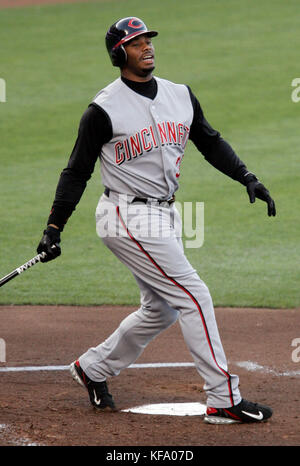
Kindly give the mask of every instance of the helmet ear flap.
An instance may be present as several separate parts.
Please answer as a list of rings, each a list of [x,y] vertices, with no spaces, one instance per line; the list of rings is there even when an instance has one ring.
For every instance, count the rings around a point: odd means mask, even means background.
[[[112,50],[111,57],[113,65],[113,66],[120,67],[124,66],[127,60],[127,54],[123,45],[121,45],[116,48]]]

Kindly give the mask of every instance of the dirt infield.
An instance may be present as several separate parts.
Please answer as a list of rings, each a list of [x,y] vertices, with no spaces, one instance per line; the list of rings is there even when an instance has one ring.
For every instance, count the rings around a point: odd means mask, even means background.
[[[292,341],[300,337],[299,322],[299,309],[287,310],[239,309],[217,309],[216,314],[223,343],[229,363],[230,372],[239,374],[242,395],[246,398],[268,404],[275,410],[271,420],[264,424],[220,426],[204,425],[201,416],[180,416],[125,413],[121,410],[140,405],[154,403],[205,402],[202,380],[193,367],[148,367],[148,363],[191,363],[192,359],[186,348],[178,323],[163,333],[149,345],[136,363],[146,365],[142,368],[127,368],[119,376],[109,380],[109,385],[119,409],[116,413],[95,413],[89,403],[87,393],[72,380],[66,367],[88,347],[97,345],[110,334],[124,317],[134,309],[127,307],[59,307],[1,306],[0,311],[0,336],[6,345],[6,363],[0,363],[0,445],[94,446],[216,446],[294,446],[300,444],[299,416],[300,410],[299,382],[300,378],[300,364],[292,356],[294,349]],[[55,370],[31,370],[30,366],[37,368],[44,366],[57,366]]]

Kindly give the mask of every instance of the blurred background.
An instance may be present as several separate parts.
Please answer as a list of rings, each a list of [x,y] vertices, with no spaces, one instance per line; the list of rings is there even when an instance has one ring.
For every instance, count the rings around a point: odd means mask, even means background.
[[[183,2],[172,0],[152,0],[146,3],[135,0],[110,0],[1,8],[5,3],[14,6],[14,2],[0,0],[0,77],[2,81],[0,104],[0,272],[2,277],[34,256],[48,218],[60,172],[66,165],[76,139],[80,118],[97,92],[119,76],[119,70],[113,67],[106,51],[104,37],[109,26],[118,19],[127,16],[138,16],[150,27],[160,32],[153,41],[156,51],[156,76],[189,85],[201,103],[206,118],[232,146],[238,155],[266,186],[275,200],[278,214],[275,218],[268,218],[266,204],[258,200],[251,206],[244,187],[219,172],[207,163],[192,143],[188,143],[181,168],[180,189],[177,193],[177,201],[204,202],[205,238],[202,248],[186,250],[187,256],[209,288],[216,306],[234,306],[288,308],[300,306],[299,271],[299,149],[300,103],[292,100],[292,81],[299,76],[299,2],[274,0],[187,0]],[[98,162],[94,173],[80,202],[62,234],[62,256],[53,262],[37,265],[0,289],[0,304],[63,304],[90,305],[113,304],[139,304],[139,291],[132,276],[105,247],[96,235],[94,215],[98,200],[103,191]]]

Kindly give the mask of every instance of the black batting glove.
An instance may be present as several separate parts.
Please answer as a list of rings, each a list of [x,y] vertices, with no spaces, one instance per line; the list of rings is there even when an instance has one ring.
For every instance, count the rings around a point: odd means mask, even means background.
[[[271,197],[269,192],[266,188],[252,173],[248,173],[245,177],[245,181],[247,192],[249,196],[250,203],[254,203],[256,198],[257,198],[267,203],[268,209],[268,216],[276,216],[276,209],[274,200]]]
[[[43,258],[41,258],[41,262],[47,262],[56,258],[61,255],[60,241],[60,231],[54,227],[48,226],[44,233],[42,238],[38,246],[37,250],[38,254],[45,252],[46,256]]]

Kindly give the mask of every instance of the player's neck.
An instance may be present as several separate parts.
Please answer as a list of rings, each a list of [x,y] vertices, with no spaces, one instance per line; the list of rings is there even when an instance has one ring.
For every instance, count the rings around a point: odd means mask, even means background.
[[[131,72],[130,70],[124,69],[125,70],[121,70],[121,77],[122,77],[128,80],[138,82],[147,82],[151,80],[153,76],[151,72],[145,76],[141,76],[137,75],[136,74]]]
[[[152,77],[150,81],[144,82],[132,81],[127,79],[122,76],[121,77],[122,82],[132,90],[139,94],[152,100],[156,98],[157,92],[157,83],[154,77]]]

